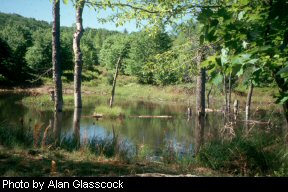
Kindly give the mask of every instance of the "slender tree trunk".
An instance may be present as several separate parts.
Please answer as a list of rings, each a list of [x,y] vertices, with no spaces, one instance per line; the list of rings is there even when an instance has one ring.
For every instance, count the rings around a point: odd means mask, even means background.
[[[226,75],[224,72],[223,77],[223,90],[225,95],[224,100],[225,98],[225,115],[228,110],[228,101],[227,86],[226,79]]]
[[[284,116],[285,116],[287,124],[288,126],[288,102],[286,101],[283,105]]]
[[[83,12],[85,1],[83,0],[80,0],[76,1],[76,30],[73,37],[73,41],[74,61],[75,61],[74,68],[74,107],[77,108],[82,108],[81,90],[81,86],[82,66],[83,63],[82,58],[82,53],[80,47],[80,41],[83,34],[82,14]]]
[[[234,112],[234,120],[236,123],[239,108],[239,101],[236,99],[234,102],[233,106]]]
[[[111,107],[109,108],[112,108],[114,100],[114,96],[115,92],[116,82],[120,66],[121,62],[121,58],[122,60],[121,56],[120,56],[117,61],[116,67],[116,71],[114,76],[112,88],[110,102],[109,106]]]
[[[248,92],[246,104],[246,110],[245,108],[246,116],[246,120],[249,120],[250,118],[250,110],[252,97],[253,91],[254,86],[252,82],[250,82],[249,92]]]
[[[205,116],[205,88],[206,74],[205,69],[200,66],[202,59],[202,54],[203,53],[199,52],[197,58],[197,66],[199,70],[199,73],[197,77],[196,92],[196,111],[199,117],[200,116]]]
[[[231,107],[230,108],[231,104],[231,95],[232,89],[231,82],[232,84],[231,80],[232,76],[231,78],[231,71],[229,75],[228,86],[228,92],[229,90],[228,99],[228,113],[230,113],[230,109]]]
[[[52,57],[53,71],[54,91],[54,107],[55,111],[61,112],[63,107],[62,85],[61,76],[61,72],[60,51],[60,4],[59,0],[54,0],[53,3],[53,17],[52,38]]]
[[[210,108],[210,95],[212,91],[213,87],[213,84],[212,84],[207,94],[207,108]]]
[[[200,147],[203,141],[203,135],[205,124],[205,92],[206,74],[205,69],[200,66],[202,59],[203,56],[201,52],[199,50],[197,58],[197,65],[199,72],[198,77],[197,75],[196,94],[196,110],[197,114],[196,121],[196,128],[195,132],[196,136],[195,150],[195,154],[196,156],[199,151]]]

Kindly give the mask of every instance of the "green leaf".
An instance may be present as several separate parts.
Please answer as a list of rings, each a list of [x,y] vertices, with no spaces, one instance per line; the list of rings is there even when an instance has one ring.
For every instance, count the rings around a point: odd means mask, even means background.
[[[242,66],[241,68],[237,73],[236,75],[239,77],[239,76],[243,75],[244,71]]]
[[[251,64],[255,64],[258,60],[259,59],[252,59],[247,62],[247,63]]]
[[[213,84],[217,85],[221,84],[223,80],[223,75],[222,77],[221,73],[217,73],[214,77],[213,76],[211,82],[212,80]]]
[[[231,61],[232,65],[244,64],[243,63],[243,59],[237,56],[235,57],[233,57]]]
[[[63,0],[64,4],[66,4],[67,5],[69,0]]]
[[[282,105],[288,101],[288,96],[287,96],[285,97],[284,97],[278,100],[277,103]]]
[[[246,60],[250,59],[251,55],[252,54],[242,54],[241,57]]]
[[[288,66],[285,67],[281,69],[281,70],[277,72],[277,75],[279,75],[283,73],[287,73],[288,71]],[[286,66],[288,63],[287,61],[285,64]]]

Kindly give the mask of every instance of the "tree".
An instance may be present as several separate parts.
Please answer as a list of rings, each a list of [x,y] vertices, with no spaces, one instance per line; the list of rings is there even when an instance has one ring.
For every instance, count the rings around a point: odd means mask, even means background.
[[[251,74],[252,83],[255,85],[261,83],[264,76],[267,79],[273,79],[279,88],[279,92],[277,102],[283,105],[284,113],[288,123],[288,115],[287,111],[288,107],[288,88],[287,63],[288,25],[288,16],[286,12],[288,6],[287,2],[280,0],[270,0],[264,1],[257,0],[253,1],[237,1],[237,4],[233,1],[226,1],[226,4],[217,10],[216,9],[210,17],[215,22],[214,29],[210,31],[211,40],[220,40],[222,43],[222,47],[226,47],[233,51],[230,57],[231,61],[231,68],[238,70],[238,77],[246,71],[251,69],[253,65],[253,70]]]
[[[2,40],[0,36],[0,50],[1,48],[0,57],[0,67],[1,71],[0,82],[4,81],[4,84],[10,78],[10,74],[12,74],[12,71],[11,66],[14,66],[11,63],[13,62],[12,51],[8,44],[3,40]]]
[[[72,71],[74,67],[73,50],[73,33],[74,29],[72,27],[70,28],[62,27],[61,30],[61,63],[62,71],[69,70],[71,70]]]
[[[122,34],[116,34],[109,37],[104,41],[103,46],[101,50],[99,55],[100,63],[102,66],[106,66],[106,68],[111,70],[115,69],[115,67],[119,57],[121,56],[122,60],[122,66],[120,70],[123,72],[126,67],[126,59],[128,59],[128,55],[130,51],[130,43],[131,39],[127,36]]]
[[[97,49],[94,43],[94,39],[95,31],[92,31],[94,30],[87,28],[89,29],[85,29],[85,31],[81,40],[81,50],[83,53],[83,63],[85,64],[82,66],[89,70],[93,70],[98,63]]]
[[[125,62],[126,63],[125,68],[125,73],[131,75],[135,75],[138,79],[139,82],[144,83],[165,84],[168,80],[162,77],[163,71],[157,70],[158,69],[164,69],[166,62],[166,58],[171,57],[167,55],[163,56],[160,54],[163,54],[171,48],[172,41],[167,33],[161,31],[153,36],[149,35],[149,33],[144,31],[132,34],[131,39],[131,47],[127,58]],[[167,75],[169,73],[169,69],[168,69],[163,72]],[[172,79],[173,74],[170,78]]]
[[[82,53],[80,47],[80,41],[83,34],[83,30],[82,15],[85,3],[85,1],[83,0],[76,0],[76,5],[75,3],[76,11],[76,30],[73,37],[73,42],[74,60],[75,64],[74,65],[74,107],[77,108],[82,108],[81,89],[81,82],[82,68],[83,62],[82,57]]]
[[[27,63],[28,66],[33,70],[35,74],[41,74],[51,69],[52,63],[52,57],[51,59],[52,52],[51,29],[39,29],[32,34],[33,44],[32,46],[28,48],[26,53],[25,55],[25,59]]]
[[[52,37],[52,57],[53,71],[54,91],[55,96],[54,106],[54,110],[60,112],[62,111],[63,105],[62,87],[61,74],[60,50],[60,4],[59,0],[54,0],[53,3],[53,18]]]
[[[115,35],[106,39],[103,45],[103,49],[101,49],[100,55],[100,59],[103,64],[106,65],[107,68],[112,69],[113,67],[116,68],[113,80],[112,87],[110,102],[109,104],[110,108],[112,108],[114,100],[114,96],[115,92],[117,77],[120,70],[125,67],[122,63],[127,58],[130,47],[130,43],[129,40],[126,35]]]
[[[30,31],[27,27],[20,24],[16,24],[12,26],[8,25],[4,26],[2,30],[0,30],[0,36],[2,40],[2,41],[7,42],[4,44],[7,44],[13,57],[13,59],[8,62],[6,62],[2,73],[2,69],[1,71],[2,75],[3,75],[13,84],[17,84],[22,83],[31,78],[29,74],[29,68],[25,60],[25,54],[27,50],[32,44],[32,40]]]

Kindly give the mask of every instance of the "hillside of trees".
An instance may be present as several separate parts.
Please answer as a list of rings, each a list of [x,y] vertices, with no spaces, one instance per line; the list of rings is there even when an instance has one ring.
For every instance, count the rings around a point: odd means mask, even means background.
[[[190,81],[187,74],[181,76],[182,72],[187,71],[188,65],[181,66],[171,70],[171,65],[167,66],[167,62],[173,60],[175,66],[181,62],[181,58],[186,56],[184,53],[180,53],[169,55],[165,58],[160,58],[159,55],[178,46],[181,42],[185,41],[185,34],[182,34],[177,37],[173,35],[162,32],[152,37],[146,31],[128,34],[125,30],[123,33],[115,31],[109,31],[105,29],[99,29],[85,28],[81,43],[81,49],[83,53],[83,70],[95,71],[97,66],[103,66],[110,70],[114,70],[116,61],[120,54],[125,48],[125,56],[124,54],[120,72],[123,74],[136,77],[140,83],[157,84],[171,84],[183,81]],[[1,49],[0,64],[1,68],[0,81],[0,85],[17,85],[41,83],[39,76],[44,77],[50,77],[52,74],[52,60],[51,56],[52,52],[52,30],[51,32],[52,25],[44,21],[38,21],[32,18],[26,18],[16,14],[10,14],[0,13],[0,43]],[[63,76],[68,71],[73,69],[73,33],[76,27],[61,27],[61,63]],[[159,73],[153,73],[153,71],[159,71]]]
[[[17,85],[25,83],[26,84],[36,79],[40,75],[51,76],[52,60],[51,56],[52,54],[52,25],[44,21],[39,21],[29,18],[25,18],[19,15],[0,13],[0,22],[1,26],[0,33],[0,39],[1,53],[0,60],[1,72],[0,81],[1,85]],[[81,45],[85,56],[83,58],[85,63],[84,68],[93,70],[96,65],[99,65],[98,56],[105,40],[110,36],[118,34],[118,32],[112,31],[108,31],[104,29],[91,29],[87,28],[83,37],[83,41]],[[73,69],[73,55],[72,42],[74,27],[61,27],[61,57],[62,71]]]

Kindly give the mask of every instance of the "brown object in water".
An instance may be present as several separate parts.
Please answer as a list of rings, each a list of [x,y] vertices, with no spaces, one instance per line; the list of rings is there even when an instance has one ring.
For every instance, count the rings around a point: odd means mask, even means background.
[[[172,118],[172,116],[165,115],[159,116],[154,116],[142,115],[140,116],[128,116],[130,117],[143,118]]]

